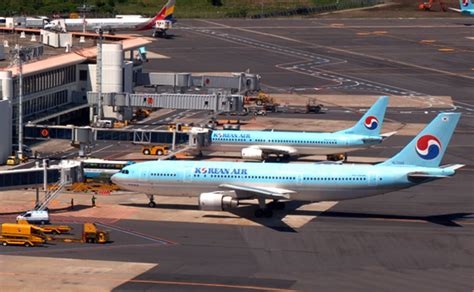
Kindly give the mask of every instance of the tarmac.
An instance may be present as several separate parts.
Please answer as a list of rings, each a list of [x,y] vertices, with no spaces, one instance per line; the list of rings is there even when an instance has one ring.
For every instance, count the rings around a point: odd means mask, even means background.
[[[334,131],[354,122],[378,95],[393,95],[384,131],[397,130],[401,132],[380,145],[348,156],[356,163],[382,160],[393,155],[440,111],[461,111],[463,115],[442,164],[458,163],[467,164],[455,176],[391,194],[350,201],[315,203],[304,206],[292,201],[287,211],[278,211],[272,219],[255,219],[252,215],[256,204],[251,202],[231,212],[206,212],[198,210],[195,198],[156,198],[158,205],[154,210],[146,207],[147,199],[145,195],[121,192],[97,196],[98,208],[89,207],[91,194],[65,193],[50,206],[54,221],[75,225],[89,221],[97,222],[111,231],[113,242],[105,245],[87,245],[54,243],[38,248],[6,247],[0,249],[0,282],[12,289],[38,283],[45,289],[91,290],[242,291],[467,291],[473,290],[474,216],[473,120],[474,64],[473,53],[474,18],[435,19],[333,19],[323,18],[244,20],[180,20],[169,39],[156,39],[147,50],[164,57],[150,59],[145,69],[151,71],[208,72],[251,71],[262,75],[265,91],[289,103],[293,101],[303,104],[310,97],[320,98],[327,109],[324,114],[281,113],[250,120],[246,126],[250,128],[326,131]],[[5,221],[13,221],[18,211],[33,207],[34,191],[0,192],[1,203],[0,216]],[[160,123],[176,119],[206,120],[207,115],[193,112],[173,111],[157,113],[144,123],[150,127],[161,127]],[[122,143],[114,145],[102,143],[94,149],[96,156],[115,159],[139,151],[139,146]],[[76,149],[54,154],[59,157],[72,155]],[[75,200],[75,210],[68,210],[71,197]]]

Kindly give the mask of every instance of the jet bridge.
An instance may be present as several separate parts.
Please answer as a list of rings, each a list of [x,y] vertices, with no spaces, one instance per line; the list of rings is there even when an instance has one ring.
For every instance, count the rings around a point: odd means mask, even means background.
[[[206,110],[216,112],[239,112],[243,111],[244,103],[244,98],[242,95],[210,94],[172,94],[168,93],[160,94],[148,94],[140,93],[136,94],[124,93],[102,93],[102,105],[114,107],[114,111],[120,111],[120,108],[138,107],[143,108],[160,108],[181,109]],[[98,104],[99,96],[97,92],[87,92],[87,98],[89,105],[94,106]]]
[[[51,184],[55,184],[59,182],[66,184],[71,184],[75,182],[82,181],[83,176],[82,173],[82,168],[80,162],[64,164],[54,165],[49,166],[43,162],[43,167],[37,166],[32,168],[24,169],[17,169],[2,171],[0,171],[0,191],[6,190],[30,188],[41,188]]]
[[[170,86],[174,88],[179,88],[182,93],[191,88],[221,89],[235,93],[241,93],[256,92],[260,90],[260,84],[261,76],[257,74],[243,72],[239,73],[187,73],[161,72],[154,72],[150,73],[142,73],[139,76],[139,85],[164,86]]]

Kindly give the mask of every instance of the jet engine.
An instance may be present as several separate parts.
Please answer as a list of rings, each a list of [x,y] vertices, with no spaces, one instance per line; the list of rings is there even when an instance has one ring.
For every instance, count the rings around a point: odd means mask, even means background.
[[[201,210],[214,211],[220,211],[229,209],[234,208],[238,206],[238,202],[239,201],[224,193],[216,192],[212,192],[208,193],[200,193],[198,200],[199,206]]]
[[[262,150],[257,148],[243,148],[241,151],[241,157],[244,159],[259,160],[263,160],[264,158],[264,154]]]

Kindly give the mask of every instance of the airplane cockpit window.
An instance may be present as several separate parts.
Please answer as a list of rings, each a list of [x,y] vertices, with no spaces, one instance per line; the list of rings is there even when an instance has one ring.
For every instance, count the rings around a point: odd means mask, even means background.
[[[120,172],[123,174],[129,174],[129,171],[124,169]]]

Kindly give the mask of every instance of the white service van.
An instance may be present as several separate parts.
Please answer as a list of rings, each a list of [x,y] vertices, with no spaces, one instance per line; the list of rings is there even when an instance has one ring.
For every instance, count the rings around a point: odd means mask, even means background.
[[[32,210],[24,213],[16,217],[17,221],[20,220],[25,220],[29,222],[29,223],[44,224],[48,224],[49,222],[49,216],[48,211],[40,211]]]

